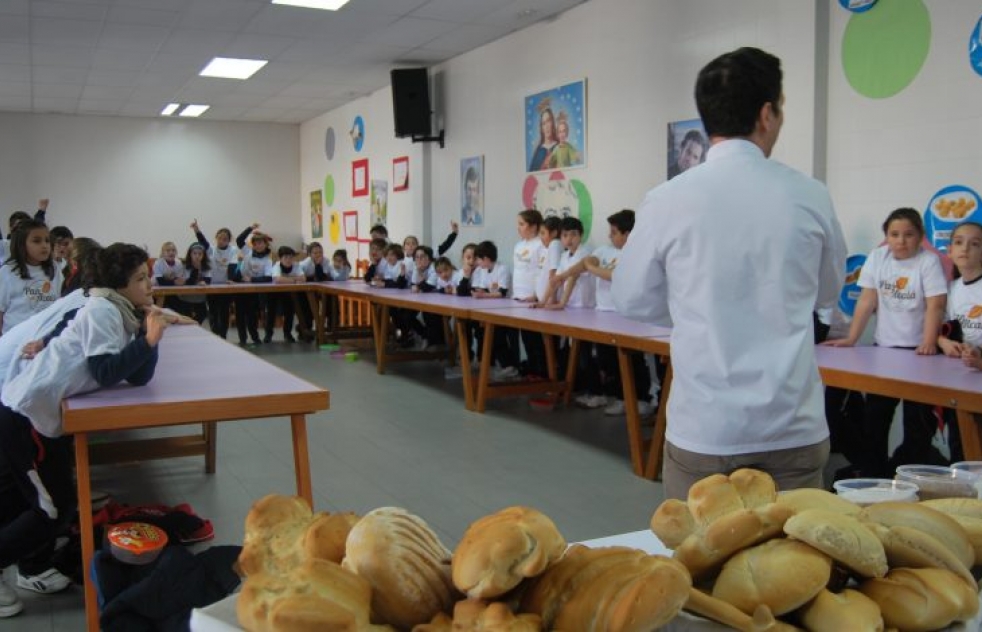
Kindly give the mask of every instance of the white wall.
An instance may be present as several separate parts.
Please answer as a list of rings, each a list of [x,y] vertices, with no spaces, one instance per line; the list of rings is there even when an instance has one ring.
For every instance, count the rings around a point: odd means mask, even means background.
[[[188,226],[196,216],[210,239],[221,225],[237,232],[255,220],[274,236],[276,244],[300,245],[301,235],[297,217],[299,207],[299,126],[293,125],[0,113],[0,224],[6,234],[7,216],[16,209],[32,213],[38,198],[50,197],[49,224],[67,226],[78,236],[90,236],[105,244],[120,240],[147,246],[151,256],[157,256],[162,241],[176,241],[181,252],[194,239]]]
[[[785,73],[786,123],[775,157],[811,174],[813,168],[815,33],[815,1],[760,0],[735,2],[728,0],[592,0],[548,21],[456,58],[431,70],[438,108],[448,136],[445,150],[431,144],[424,149],[392,138],[392,108],[388,88],[301,125],[302,195],[319,187],[328,169],[343,181],[334,210],[360,209],[362,232],[367,234],[368,198],[350,198],[350,161],[356,157],[346,135],[356,113],[364,117],[370,132],[360,156],[369,156],[373,171],[391,180],[391,158],[403,154],[411,155],[411,195],[390,195],[390,235],[397,239],[408,233],[422,234],[433,243],[443,237],[449,219],[460,216],[459,159],[483,154],[485,158],[485,202],[487,226],[463,229],[454,256],[464,242],[492,238],[507,255],[515,241],[515,214],[523,208],[521,192],[525,180],[524,127],[524,97],[586,76],[588,109],[588,165],[566,171],[567,178],[581,180],[590,191],[594,210],[593,244],[604,243],[606,232],[605,216],[621,208],[636,208],[646,191],[666,179],[666,123],[697,116],[692,94],[697,70],[715,56],[743,45],[759,46],[781,57]],[[324,156],[324,132],[330,125],[339,133],[337,155],[329,163]],[[417,168],[429,157],[429,169],[421,173]],[[432,189],[424,192],[420,177],[427,179]]]

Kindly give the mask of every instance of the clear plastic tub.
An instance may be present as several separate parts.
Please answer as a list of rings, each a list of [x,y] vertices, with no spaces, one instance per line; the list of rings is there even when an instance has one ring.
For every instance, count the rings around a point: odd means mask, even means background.
[[[982,461],[963,461],[952,464],[952,469],[968,471],[979,477],[975,484],[979,499],[982,499]]]
[[[978,492],[976,485],[980,477],[969,471],[950,467],[929,465],[905,465],[897,467],[896,476],[898,481],[904,481],[918,485],[920,500],[927,500],[939,498],[954,498],[958,497],[977,498]]]
[[[870,478],[836,480],[833,486],[837,494],[844,499],[861,506],[884,502],[916,502],[918,498],[918,488],[916,484],[897,480]]]

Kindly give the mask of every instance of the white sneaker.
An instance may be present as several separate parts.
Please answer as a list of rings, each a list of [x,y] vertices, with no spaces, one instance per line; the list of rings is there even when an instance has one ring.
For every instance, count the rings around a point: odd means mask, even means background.
[[[415,343],[413,348],[417,351],[425,351],[429,346],[429,344],[425,337],[420,337]]]
[[[608,401],[606,397],[601,395],[593,395],[585,394],[576,398],[575,401],[578,405],[589,409],[593,409],[603,407],[607,405]]]
[[[519,371],[514,367],[510,366],[497,369],[493,372],[493,379],[496,381],[501,381],[513,379],[519,377]]]
[[[36,592],[42,594],[50,594],[59,592],[69,587],[72,583],[71,579],[64,575],[54,568],[50,568],[42,573],[32,576],[28,576],[18,573],[17,580],[18,587]]]
[[[15,590],[6,584],[1,575],[0,577],[0,618],[5,618],[14,616],[23,610],[23,604],[17,595]]]
[[[645,418],[650,416],[654,414],[656,410],[655,406],[650,402],[642,400],[638,400],[638,413],[641,418]]]
[[[604,408],[604,414],[610,416],[619,416],[625,414],[625,408],[623,400],[619,399],[615,399],[613,402]]]
[[[446,367],[444,370],[444,378],[448,380],[455,379],[462,379],[463,372],[461,367],[458,365],[451,367]]]

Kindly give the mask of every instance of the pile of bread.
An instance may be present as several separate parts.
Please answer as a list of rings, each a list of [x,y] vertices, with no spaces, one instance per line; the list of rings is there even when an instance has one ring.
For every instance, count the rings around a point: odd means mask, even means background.
[[[314,514],[300,498],[268,495],[253,506],[246,520],[246,537],[238,567],[246,579],[236,604],[239,622],[249,632],[285,632],[323,630],[414,630],[418,632],[483,631],[537,632],[541,630],[649,632],[674,618],[689,597],[691,582],[688,571],[678,561],[627,548],[590,549],[580,546],[569,547],[550,518],[533,509],[514,506],[478,520],[469,527],[452,555],[424,520],[398,508],[379,508],[360,518],[343,514]]]
[[[816,632],[901,630],[911,632],[937,630],[974,617],[979,609],[979,589],[970,568],[982,564],[982,501],[971,499],[945,499],[914,503],[880,503],[863,508],[823,490],[795,490],[778,495],[773,479],[761,471],[742,469],[728,476],[714,475],[701,480],[690,489],[687,501],[667,500],[658,507],[651,520],[651,529],[674,553],[674,558],[688,569],[696,586],[685,609],[720,621],[740,630],[791,630],[799,627]]]

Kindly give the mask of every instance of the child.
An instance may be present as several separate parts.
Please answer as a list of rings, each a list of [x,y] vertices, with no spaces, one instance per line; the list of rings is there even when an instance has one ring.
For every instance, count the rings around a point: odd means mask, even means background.
[[[369,258],[370,264],[364,276],[364,280],[371,285],[375,284],[376,277],[384,278],[386,262],[384,258],[384,252],[388,245],[385,239],[379,237],[372,239],[369,245]]]
[[[403,260],[406,265],[406,270],[413,270],[415,266],[415,252],[419,245],[418,237],[411,235],[404,238],[403,245],[404,256]]]
[[[483,241],[476,246],[475,253],[477,268],[471,279],[471,295],[475,298],[484,299],[507,298],[511,283],[511,275],[507,266],[497,262],[498,253],[495,244],[490,241]],[[499,368],[494,375],[495,380],[513,379],[520,376],[517,367],[519,360],[519,351],[514,336],[507,335],[505,328],[497,327],[494,334],[492,362],[497,364]],[[482,347],[483,333],[478,329],[478,350]]]
[[[433,250],[427,246],[418,246],[415,252],[415,263],[410,282],[412,291],[418,293],[430,293],[438,290],[439,282],[439,277],[433,262]],[[444,344],[443,319],[441,315],[425,312],[418,312],[412,316],[411,322],[415,333],[419,339],[416,350],[424,350],[432,346]],[[421,316],[425,326],[420,326],[419,321]]]
[[[408,285],[408,273],[410,269],[404,262],[404,252],[401,246],[397,244],[391,244],[385,248],[385,256],[386,264],[380,278],[377,271],[373,284],[378,287],[405,289]]]
[[[268,296],[265,323],[265,343],[271,343],[276,320],[278,308],[282,310],[284,339],[291,343],[296,342],[292,332],[294,316],[294,298],[292,293],[273,293]],[[305,282],[305,277],[300,265],[295,265],[296,252],[288,246],[281,246],[278,250],[278,262],[273,266],[272,277],[273,283],[280,284],[297,284]]]
[[[0,238],[0,264],[4,263],[10,256],[10,247],[13,234],[20,222],[32,219],[30,215],[22,211],[16,211],[9,216],[9,230],[7,239]],[[38,203],[38,208],[32,220],[45,224],[46,213],[49,203],[49,199],[41,199]]]
[[[63,297],[78,289],[92,286],[95,278],[95,255],[103,249],[100,244],[92,239],[84,237],[72,239],[71,258],[71,275],[64,280],[61,293]]]
[[[352,267],[349,261],[346,249],[336,249],[332,255],[332,265],[330,269],[330,279],[333,281],[346,281],[350,278]]]
[[[161,286],[185,285],[185,269],[182,261],[177,258],[177,248],[174,242],[168,241],[161,245],[160,255],[154,263],[153,270],[154,284]]]
[[[947,320],[938,341],[939,347],[948,356],[961,358],[966,366],[982,370],[982,353],[979,349],[982,344],[982,314],[976,306],[982,305],[982,283],[977,283],[982,276],[982,225],[974,222],[963,222],[952,231],[949,254],[956,268],[956,277],[949,287],[947,306]]]
[[[134,385],[146,385],[153,376],[157,360],[157,347],[168,324],[162,313],[142,314],[152,306],[152,285],[146,265],[147,255],[141,248],[125,244],[114,244],[99,254],[99,286],[89,291],[91,296],[70,326],[35,358],[26,370],[4,385],[0,410],[0,456],[15,484],[4,489],[0,504],[6,514],[0,530],[0,569],[18,562],[34,551],[53,548],[54,540],[73,524],[77,510],[71,437],[62,435],[61,400],[70,396],[112,386],[125,380]],[[3,616],[11,616],[21,609],[15,595],[13,600],[5,599]],[[31,585],[35,578],[19,576],[18,585]],[[52,584],[41,582],[47,593]],[[4,584],[2,593],[13,594]],[[70,583],[61,578],[62,588]]]
[[[194,286],[211,284],[211,265],[203,244],[195,242],[189,246],[184,262],[185,275],[184,280],[185,285]],[[205,295],[199,294],[192,295],[178,295],[177,312],[192,318],[200,325],[208,316],[208,312]]]
[[[324,253],[322,245],[318,242],[312,242],[308,247],[309,256],[300,262],[299,266],[304,275],[306,280],[312,282],[322,282],[331,280],[329,269],[324,258]]]
[[[937,254],[921,248],[925,230],[920,215],[915,209],[901,208],[891,213],[883,225],[887,243],[871,252],[860,273],[859,284],[862,290],[856,306],[848,338],[822,343],[831,346],[852,346],[857,343],[874,311],[878,314],[874,338],[878,346],[914,349],[920,356],[937,354],[938,336],[946,301],[946,280]],[[864,447],[865,462],[853,464],[866,476],[892,476],[893,470],[889,464],[888,443],[889,429],[899,400],[867,393],[861,441]],[[904,442],[910,449],[923,437],[919,423],[924,405],[904,403]]]
[[[478,245],[473,243],[469,243],[464,246],[461,256],[461,267],[455,272],[451,283],[456,289],[457,296],[471,296],[471,281],[476,268],[476,258],[475,253]]]
[[[197,242],[205,247],[211,266],[211,285],[223,285],[228,283],[230,279],[230,269],[234,271],[238,264],[238,248],[231,244],[232,236],[230,229],[223,227],[216,232],[214,245],[210,244],[201,230],[196,219],[190,225],[195,234]],[[233,296],[226,294],[212,294],[207,297],[207,306],[211,331],[225,340],[229,327],[229,317]]]
[[[373,226],[370,230],[370,239],[381,239],[385,241],[388,246],[388,231],[386,227],[382,224],[378,224]]]
[[[236,242],[240,250],[240,260],[238,268],[238,278],[245,283],[268,283],[272,281],[273,265],[270,256],[270,246],[271,238],[258,230],[260,224],[254,223],[237,236]],[[265,296],[250,293],[235,296],[236,321],[240,345],[246,344],[246,331],[254,344],[259,344],[258,323],[259,311],[265,303]],[[247,247],[247,238],[250,245]]]
[[[556,168],[568,167],[580,162],[580,154],[572,144],[568,142],[569,132],[569,127],[568,118],[565,111],[561,111],[557,117],[556,122],[558,144],[551,152],[549,160],[549,168]]]
[[[537,279],[536,292],[537,301],[541,303],[550,303],[554,297],[554,292],[550,295],[551,282],[556,273],[563,253],[563,246],[560,239],[560,218],[556,216],[551,216],[544,219],[539,231],[539,237],[544,247],[540,250],[540,258],[539,265],[540,271]]]
[[[5,334],[12,328],[32,315],[44,310],[60,297],[63,279],[60,269],[54,265],[48,230],[44,224],[30,219],[20,222],[12,237],[10,247],[10,257],[0,268],[0,333]]]
[[[575,217],[566,217],[561,220],[561,240],[565,250],[562,256],[557,273],[549,284],[553,288],[563,288],[562,294],[557,298],[555,289],[549,292],[554,301],[538,303],[534,306],[549,309],[563,309],[567,306],[577,308],[593,308],[595,304],[595,283],[579,282],[587,272],[584,266],[578,265],[590,254],[588,249],[582,246],[583,223]]]
[[[56,226],[50,230],[50,240],[52,245],[54,264],[61,269],[63,277],[67,279],[72,273],[70,252],[71,254],[72,242],[74,237],[71,231],[65,226]]]
[[[512,274],[512,296],[515,300],[532,303],[537,302],[536,291],[541,270],[540,266],[545,248],[540,240],[539,235],[543,220],[541,213],[533,209],[526,209],[517,215],[517,230],[520,239],[514,248]],[[536,332],[521,331],[521,338],[527,356],[526,375],[543,378],[547,375],[544,345],[542,335]],[[518,331],[507,327],[504,334],[510,338],[509,345],[518,348]]]
[[[436,291],[440,293],[452,294],[456,294],[456,288],[453,283],[456,275],[456,269],[449,258],[445,257],[439,257],[434,264],[434,268],[437,276],[436,285]]]

